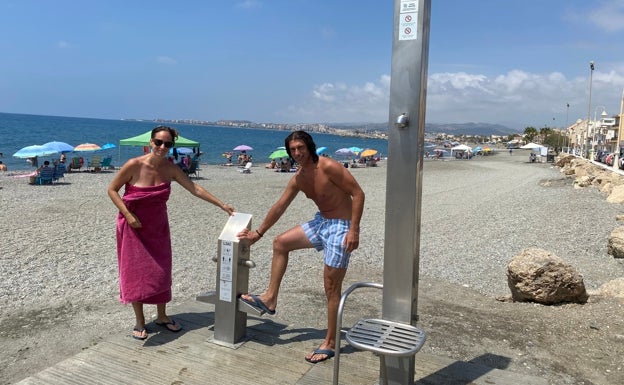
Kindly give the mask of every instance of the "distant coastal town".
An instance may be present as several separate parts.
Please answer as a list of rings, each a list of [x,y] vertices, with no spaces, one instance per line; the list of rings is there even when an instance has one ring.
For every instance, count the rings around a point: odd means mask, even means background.
[[[243,120],[229,120],[207,121],[192,119],[169,119],[157,118],[155,119],[122,119],[133,121],[152,121],[159,124],[181,124],[215,126],[238,128],[277,130],[289,131],[300,130],[316,133],[323,133],[347,137],[354,137],[378,139],[388,139],[387,123],[337,123],[333,124],[321,123],[260,123]],[[499,142],[514,139],[522,135],[507,127],[496,124],[480,123],[446,124],[426,123],[425,139],[431,141],[440,141],[447,140],[477,143],[491,141]]]
[[[242,128],[261,129],[291,131],[298,130],[304,130],[309,132],[324,133],[341,136],[370,138],[381,139],[387,139],[387,128],[382,124],[373,124],[345,125],[341,127],[333,127],[327,124],[319,123],[300,123],[296,124],[276,123],[258,123],[242,120],[220,120],[212,122],[199,120],[187,119],[167,119],[157,118],[152,121],[161,124],[183,124],[230,127],[235,128]],[[139,119],[122,119],[130,121],[142,121]]]

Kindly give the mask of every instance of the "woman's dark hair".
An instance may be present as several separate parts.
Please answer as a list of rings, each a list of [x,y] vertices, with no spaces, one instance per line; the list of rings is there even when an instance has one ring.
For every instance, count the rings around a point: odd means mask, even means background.
[[[157,126],[152,130],[151,135],[152,140],[158,132],[163,131],[168,131],[171,136],[174,143],[174,144],[178,137],[178,133],[176,129],[166,126]]]
[[[316,145],[313,140],[310,134],[304,131],[293,131],[285,140],[285,147],[288,154],[290,158],[294,158],[293,157],[290,151],[289,143],[294,140],[302,140],[305,144],[311,156],[314,163],[317,163],[319,158],[318,154],[316,152]]]

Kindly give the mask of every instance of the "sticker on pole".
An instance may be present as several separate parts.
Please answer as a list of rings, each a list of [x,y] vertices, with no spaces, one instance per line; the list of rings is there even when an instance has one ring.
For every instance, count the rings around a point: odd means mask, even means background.
[[[417,12],[418,10],[418,0],[401,0],[400,7],[400,13],[408,13]]]
[[[417,0],[401,0],[400,6],[399,23],[398,36],[399,34],[399,40],[417,40],[418,2]]]
[[[233,262],[233,242],[229,241],[222,241],[221,247],[220,264],[220,281],[219,298],[221,301],[232,302],[232,284]]]

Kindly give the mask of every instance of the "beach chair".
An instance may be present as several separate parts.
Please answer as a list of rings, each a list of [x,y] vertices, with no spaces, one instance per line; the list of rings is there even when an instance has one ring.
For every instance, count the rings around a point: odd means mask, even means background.
[[[43,167],[40,171],[38,176],[36,178],[36,184],[42,185],[47,184],[53,184],[53,181],[54,169],[50,167]]]
[[[239,169],[239,172],[247,174],[250,174],[251,172],[252,162],[247,162],[243,169]]]
[[[199,178],[198,170],[198,166],[199,162],[197,160],[193,161],[192,161],[190,166],[188,170],[187,169],[187,174],[190,178],[192,174],[196,179]]]
[[[59,181],[60,179],[64,179],[64,174],[66,171],[66,167],[64,163],[59,163],[54,167],[53,178],[52,176],[53,182]]]
[[[73,157],[71,158],[71,162],[69,165],[69,170],[71,173],[71,170],[75,169],[80,170],[83,165],[84,161],[82,157]]]
[[[94,155],[88,165],[88,169],[90,169],[93,171],[97,171],[101,170],[101,157],[96,155],[95,157]]]
[[[111,168],[112,157],[111,156],[107,156],[109,157],[104,158],[101,163],[101,168],[103,169],[107,169]]]

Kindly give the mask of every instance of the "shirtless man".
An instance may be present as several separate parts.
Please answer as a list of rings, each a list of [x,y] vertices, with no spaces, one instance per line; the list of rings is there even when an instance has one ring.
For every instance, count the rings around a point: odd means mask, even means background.
[[[2,161],[0,161],[0,171],[7,171],[7,166],[5,164],[4,165]]]
[[[315,248],[319,251],[324,249],[324,287],[327,300],[327,314],[328,324],[325,338],[320,347],[304,357],[308,362],[315,363],[326,360],[334,356],[337,315],[343,280],[347,270],[350,254],[359,244],[359,226],[364,206],[365,194],[350,172],[339,163],[326,157],[319,157],[316,153],[316,146],[311,136],[303,131],[297,131],[290,134],[284,141],[289,156],[301,166],[289,182],[280,198],[271,208],[257,230],[250,231],[244,228],[238,235],[239,239],[246,239],[252,244],[258,241],[280,218],[300,191],[317,204],[319,211],[311,221],[292,228],[277,236],[273,242],[273,253],[269,286],[262,295],[246,294],[240,296],[245,302],[271,315],[275,314],[279,289],[288,264],[289,252],[297,249]]]

